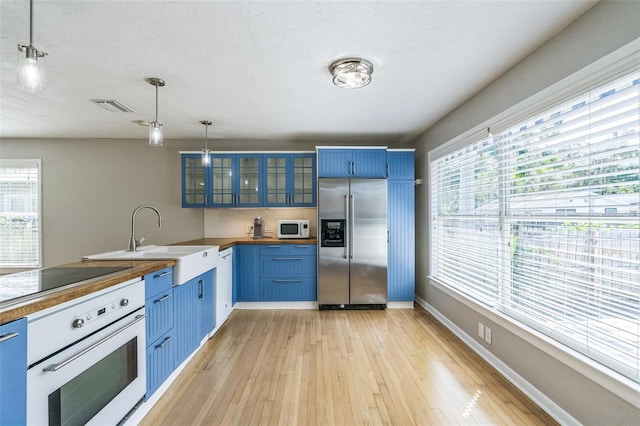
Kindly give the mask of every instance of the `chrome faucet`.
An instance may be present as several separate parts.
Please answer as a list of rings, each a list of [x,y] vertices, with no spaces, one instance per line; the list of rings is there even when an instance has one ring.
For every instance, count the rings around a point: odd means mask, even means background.
[[[133,252],[137,251],[137,249],[145,238],[144,236],[139,240],[135,240],[135,219],[138,212],[143,209],[149,209],[153,210],[157,213],[158,217],[158,227],[161,227],[161,214],[158,209],[150,205],[141,205],[134,210],[132,214],[131,225],[131,233],[129,241],[129,245],[127,251]]]

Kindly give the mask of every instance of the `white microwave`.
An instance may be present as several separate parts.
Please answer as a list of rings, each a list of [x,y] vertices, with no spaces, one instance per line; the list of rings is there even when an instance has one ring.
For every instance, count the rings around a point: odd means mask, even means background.
[[[309,220],[278,220],[278,238],[309,238]]]

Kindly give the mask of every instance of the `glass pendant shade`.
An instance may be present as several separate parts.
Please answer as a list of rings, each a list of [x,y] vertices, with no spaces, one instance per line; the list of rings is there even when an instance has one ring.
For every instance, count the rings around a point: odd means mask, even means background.
[[[17,60],[17,87],[22,90],[32,93],[37,93],[44,92],[46,85],[46,71],[44,53],[39,51],[32,46],[18,45]]]
[[[206,167],[210,166],[211,162],[210,150],[206,149],[202,151],[202,166]]]
[[[155,121],[150,122],[149,135],[149,144],[152,146],[163,146],[163,136],[162,123]]]

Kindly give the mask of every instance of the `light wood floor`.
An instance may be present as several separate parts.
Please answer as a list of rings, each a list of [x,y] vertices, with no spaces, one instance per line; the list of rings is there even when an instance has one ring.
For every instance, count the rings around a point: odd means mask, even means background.
[[[141,425],[259,425],[375,425],[382,424],[405,425],[471,425],[476,424],[525,425],[556,424],[550,418],[424,310],[418,308],[378,311],[254,310],[236,310],[224,326],[191,361],[188,366],[143,420]]]

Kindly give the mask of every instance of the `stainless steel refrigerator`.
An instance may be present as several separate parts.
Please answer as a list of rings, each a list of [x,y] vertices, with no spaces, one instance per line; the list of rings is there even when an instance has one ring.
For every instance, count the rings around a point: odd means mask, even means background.
[[[387,298],[387,261],[388,239],[387,212],[387,182],[383,179],[344,179],[320,178],[318,188],[318,301],[320,309],[361,308],[386,308]]]

